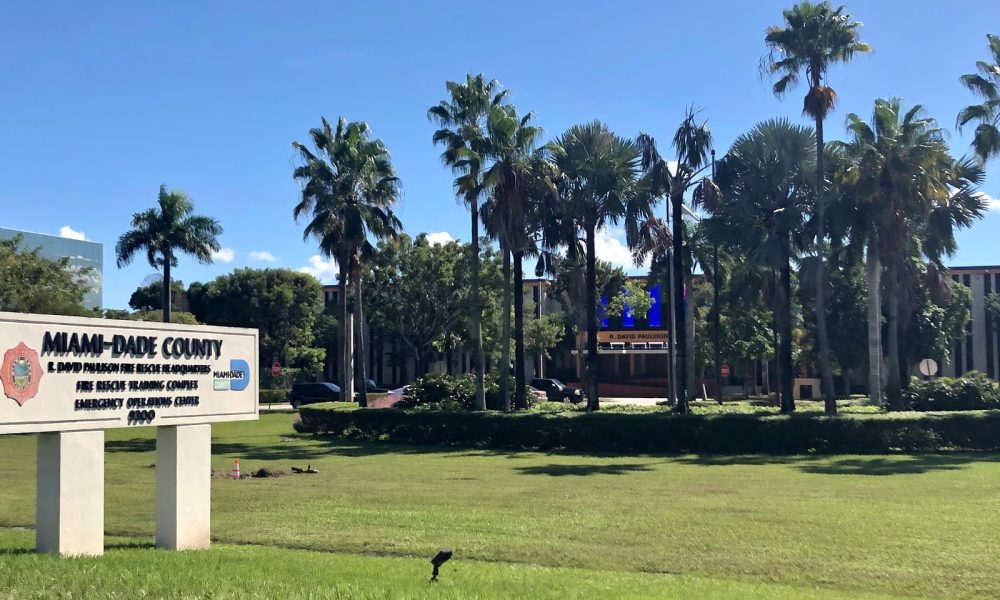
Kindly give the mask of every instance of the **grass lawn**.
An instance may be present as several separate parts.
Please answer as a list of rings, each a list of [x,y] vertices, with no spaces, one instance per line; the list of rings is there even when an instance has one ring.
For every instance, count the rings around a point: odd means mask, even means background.
[[[19,529],[34,523],[35,441],[33,436],[4,436],[0,441],[0,598],[109,597],[441,597],[445,598],[566,597],[756,597],[760,598],[918,596],[950,598],[1000,597],[1000,455],[780,457],[603,456],[448,449],[316,439],[292,433],[289,414],[271,414],[257,422],[215,425],[213,468],[225,472],[237,456],[245,472],[263,466],[284,470],[311,463],[320,473],[258,480],[213,479],[213,536],[219,543],[208,552],[171,553],[152,550],[155,451],[152,429],[112,430],[106,436],[106,523],[110,549],[103,559],[61,559],[33,555],[33,532]],[[428,588],[429,557],[445,545],[457,551],[437,587]]]

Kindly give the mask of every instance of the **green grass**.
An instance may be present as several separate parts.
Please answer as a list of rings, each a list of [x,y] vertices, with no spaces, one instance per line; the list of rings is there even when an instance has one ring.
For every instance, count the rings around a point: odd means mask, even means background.
[[[863,594],[952,598],[1000,597],[1000,457],[993,455],[706,457],[605,456],[448,449],[319,439],[292,433],[289,414],[264,415],[260,422],[215,425],[213,468],[226,471],[237,456],[245,472],[265,465],[282,470],[311,463],[320,473],[259,480],[213,479],[213,551],[180,554],[128,547],[112,549],[104,559],[63,560],[32,555],[33,532],[0,529],[0,598],[15,597],[325,597],[867,597]],[[155,455],[151,429],[108,431],[106,463],[106,530],[127,542],[148,546],[152,535]],[[0,527],[30,527],[34,521],[35,440],[30,435],[0,438]],[[454,547],[457,557],[445,567],[445,581],[428,595],[428,558],[442,546]]]

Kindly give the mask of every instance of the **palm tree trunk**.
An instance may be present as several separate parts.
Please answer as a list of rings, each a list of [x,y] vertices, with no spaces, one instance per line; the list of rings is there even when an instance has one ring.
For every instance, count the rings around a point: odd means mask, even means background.
[[[366,348],[364,336],[364,316],[362,300],[362,278],[361,269],[358,268],[354,280],[356,301],[355,302],[356,313],[354,324],[356,344],[355,349],[358,376],[356,385],[359,392],[359,407],[367,407],[367,391]]]
[[[470,328],[474,346],[475,384],[475,409],[481,411],[486,411],[484,378],[485,368],[485,360],[482,342],[482,314],[479,287],[479,222],[478,201],[474,200],[470,203],[471,217],[471,245],[470,249],[471,257],[470,290]]]
[[[350,341],[351,335],[351,329],[349,320],[347,290],[348,271],[347,260],[341,256],[338,289],[338,297],[340,316],[340,330],[339,343],[340,371],[338,379],[341,387],[341,401],[348,402],[353,401],[353,373],[351,368],[350,351],[351,345]]]
[[[594,225],[588,225],[586,233],[586,291],[587,307],[586,311],[587,323],[587,352],[586,361],[587,411],[599,411],[598,382],[598,355],[597,332],[598,328],[597,315],[596,248],[596,233]]]
[[[162,302],[162,312],[163,322],[167,323],[171,322],[171,296],[170,292],[171,286],[171,258],[168,254],[164,253],[163,287]]]
[[[866,259],[866,272],[868,288],[867,292],[868,342],[869,375],[868,380],[870,400],[872,404],[879,406],[883,404],[882,382],[881,299],[881,267],[879,255],[877,232],[872,235],[868,245]]]
[[[500,382],[501,406],[505,412],[510,412],[511,408],[509,384],[510,360],[510,325],[511,287],[510,283],[511,267],[511,259],[509,250],[502,240],[500,246],[503,257],[502,270],[503,283],[502,288],[501,327],[501,349]]]
[[[777,286],[775,286],[774,311],[774,317],[772,321],[772,343],[774,352],[775,374],[775,387],[776,399],[780,407],[784,405],[784,393],[783,382],[784,370],[782,366],[781,351],[778,332],[779,328],[777,314],[779,310]]]
[[[676,404],[676,357],[675,355],[676,343],[675,300],[673,280],[672,259],[673,253],[672,249],[668,249],[667,254],[667,261],[668,265],[667,276],[668,318],[667,317],[669,328],[667,376],[668,374],[668,387],[667,391],[669,403],[672,405]]]
[[[672,205],[672,214],[673,276],[675,304],[675,313],[674,317],[676,333],[675,365],[676,389],[676,401],[675,410],[680,413],[688,413],[687,375],[686,362],[687,349],[684,289],[683,246],[683,234],[682,213],[683,197],[680,193],[671,197]]]
[[[685,273],[686,289],[689,292],[686,294],[685,327],[685,335],[688,347],[685,360],[685,378],[691,390],[690,397],[697,397],[698,393],[696,367],[696,321],[695,317],[696,309],[693,291],[692,278],[690,273]]]
[[[780,283],[778,287],[778,312],[777,319],[779,326],[779,360],[781,376],[780,387],[782,396],[780,409],[782,413],[792,413],[795,409],[793,390],[792,352],[791,291],[790,264],[786,253],[780,268]]]
[[[887,279],[887,293],[888,311],[887,328],[888,336],[886,354],[886,370],[887,374],[886,397],[887,403],[890,408],[896,410],[902,409],[901,385],[899,353],[899,298],[897,293],[899,277],[898,262],[895,257],[889,261],[886,275]]]
[[[523,280],[523,251],[514,252],[514,283],[513,287],[514,315],[515,363],[514,369],[515,377],[515,389],[514,396],[516,409],[527,409],[527,399],[525,395],[526,378],[525,367],[524,313]]]
[[[816,122],[817,154],[817,218],[818,222],[817,243],[816,314],[818,351],[822,381],[822,390],[826,413],[831,414],[838,412],[834,392],[832,368],[826,323],[825,302],[825,214],[826,208],[825,185],[823,119],[817,117]]]

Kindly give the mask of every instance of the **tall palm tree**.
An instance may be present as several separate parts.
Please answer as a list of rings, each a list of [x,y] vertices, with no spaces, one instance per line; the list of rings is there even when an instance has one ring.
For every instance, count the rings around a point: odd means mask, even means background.
[[[479,242],[480,202],[484,189],[479,178],[484,165],[483,153],[486,136],[486,119],[492,107],[502,105],[507,93],[495,79],[487,81],[483,75],[468,74],[464,83],[447,81],[448,98],[428,110],[428,118],[440,125],[433,135],[433,143],[443,145],[442,160],[456,175],[455,185],[456,193],[469,208],[471,220],[470,251],[471,263],[469,328],[473,339],[476,380],[476,409],[486,411],[484,382],[485,360],[482,341],[482,303],[479,292]]]
[[[816,317],[818,350],[826,411],[830,414],[836,412],[831,361],[825,315],[825,273],[824,269],[826,213],[823,122],[835,103],[836,91],[824,82],[829,66],[838,62],[849,62],[856,53],[871,52],[870,45],[860,41],[859,32],[862,23],[845,14],[843,6],[835,8],[827,1],[816,4],[805,1],[783,12],[784,26],[773,26],[766,31],[765,41],[770,51],[764,61],[768,70],[781,77],[773,84],[773,93],[780,98],[804,74],[808,81],[809,89],[804,98],[803,113],[814,119],[817,140],[816,153],[816,195],[817,238]]]
[[[546,147],[550,158],[561,174],[559,190],[563,206],[563,215],[570,234],[561,242],[574,248],[582,236],[585,243],[587,310],[587,349],[586,370],[588,411],[599,410],[598,385],[597,327],[596,236],[600,228],[624,221],[628,246],[633,247],[637,242],[637,233],[641,224],[652,217],[651,198],[639,184],[640,148],[634,141],[616,135],[604,124],[596,120],[591,123],[573,126]]]
[[[983,162],[1000,155],[1000,36],[987,34],[988,47],[992,63],[978,60],[976,64],[978,73],[966,74],[961,77],[961,81],[969,90],[982,99],[982,103],[968,106],[960,111],[957,118],[957,125],[959,129],[973,121],[978,122],[972,144],[976,156]]]
[[[863,132],[858,132],[850,143],[834,142],[827,145],[828,163],[832,163],[832,186],[836,191],[830,220],[831,238],[835,240],[846,239],[849,247],[864,251],[867,310],[868,383],[870,402],[878,407],[884,403],[885,370],[884,366],[882,332],[883,325],[882,298],[882,262],[880,257],[879,224],[879,199],[872,186],[878,181],[869,174],[862,179],[860,170],[871,141]]]
[[[217,238],[224,232],[221,225],[213,218],[193,214],[194,206],[186,194],[176,191],[170,193],[165,185],[160,185],[158,197],[158,207],[134,214],[130,223],[130,230],[121,235],[116,245],[117,267],[121,267],[130,264],[137,253],[144,251],[151,266],[163,270],[163,322],[171,322],[171,268],[177,266],[178,252],[194,255],[202,264],[211,264],[213,253],[219,251],[220,245]]]
[[[970,160],[954,160],[950,155],[941,130],[933,119],[923,115],[922,107],[918,104],[904,113],[901,99],[876,100],[870,125],[855,114],[848,115],[848,129],[851,139],[844,145],[853,162],[853,177],[857,187],[856,193],[874,206],[877,248],[876,253],[883,265],[887,324],[886,371],[886,399],[891,408],[901,408],[902,376],[909,366],[900,362],[899,336],[902,326],[901,311],[913,274],[909,266],[912,255],[921,254],[939,268],[941,259],[955,251],[954,229],[968,226],[985,211],[985,202],[976,194],[983,177],[983,169]]]
[[[669,196],[672,225],[671,239],[672,247],[671,280],[673,284],[674,336],[676,375],[676,411],[683,413],[688,411],[688,385],[694,382],[688,382],[689,352],[688,325],[693,323],[687,317],[687,304],[685,296],[685,284],[690,280],[691,262],[684,259],[691,254],[684,248],[684,195],[699,182],[698,177],[708,165],[708,160],[712,147],[712,136],[705,123],[698,124],[695,120],[696,112],[689,108],[671,143],[676,151],[676,160],[672,165],[660,155],[655,139],[647,134],[640,134],[636,142],[641,151],[641,165],[644,172],[644,182],[653,197]]]
[[[339,271],[339,290],[341,376],[342,400],[351,401],[354,393],[353,343],[355,334],[360,347],[358,355],[361,406],[365,406],[366,374],[363,346],[363,314],[357,314],[358,325],[352,333],[348,316],[348,284],[350,280],[356,295],[356,304],[360,303],[360,276],[364,259],[371,251],[369,235],[381,240],[393,237],[402,227],[391,208],[401,197],[400,182],[395,173],[388,150],[380,139],[369,140],[370,129],[365,122],[348,122],[341,116],[335,130],[324,117],[321,127],[309,131],[316,152],[296,141],[292,144],[304,163],[293,171],[293,177],[303,185],[300,201],[293,209],[294,217],[306,216],[310,219],[304,230],[303,238],[316,237],[323,253],[336,259]]]
[[[724,158],[719,162],[717,176],[720,193],[708,196],[706,206],[713,215],[707,224],[712,236],[725,246],[746,256],[749,262],[776,271],[779,279],[775,319],[778,331],[781,411],[786,413],[794,411],[792,357],[791,264],[804,245],[805,215],[810,209],[816,138],[811,128],[793,125],[786,119],[774,119],[759,124],[750,132],[739,137]]]
[[[488,232],[498,240],[503,258],[503,295],[500,378],[501,398],[505,410],[509,410],[508,384],[511,292],[510,274],[512,257],[515,278],[514,301],[516,329],[515,344],[515,378],[514,405],[519,408],[526,408],[524,360],[523,317],[522,265],[524,254],[532,243],[527,227],[526,214],[530,209],[532,170],[532,157],[541,134],[541,129],[532,125],[532,113],[519,117],[515,107],[508,105],[491,107],[487,120],[487,134],[484,154],[490,159],[490,165],[480,173],[482,185],[490,193],[482,211]]]

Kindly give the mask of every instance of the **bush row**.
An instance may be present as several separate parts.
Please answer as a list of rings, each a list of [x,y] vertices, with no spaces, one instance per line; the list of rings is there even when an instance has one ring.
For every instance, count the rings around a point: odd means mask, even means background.
[[[962,377],[956,378],[942,377],[928,380],[912,379],[909,388],[905,393],[905,400],[910,410],[925,411],[948,411],[979,410],[1000,408],[1000,383],[989,379],[985,374],[973,371]]]
[[[534,413],[512,414],[438,410],[411,411],[395,409],[368,410],[343,408],[328,404],[302,407],[300,431],[348,438],[406,443],[455,445],[500,448],[632,453],[882,453],[896,451],[942,451],[947,450],[1000,451],[1000,412],[977,413],[865,415],[832,417],[799,415],[792,416],[629,414],[544,414]]]
[[[406,399],[396,404],[400,408],[410,408],[421,405],[438,404],[445,408],[454,409],[475,409],[475,377],[470,374],[451,375],[435,373],[417,378],[409,387]],[[501,410],[500,380],[496,372],[485,374],[484,381],[486,406],[492,410]],[[512,403],[515,383],[514,377],[510,376],[508,382]],[[534,403],[534,397],[526,386],[525,394],[529,404]]]
[[[259,389],[259,404],[279,404],[288,402],[290,390],[286,389]]]

